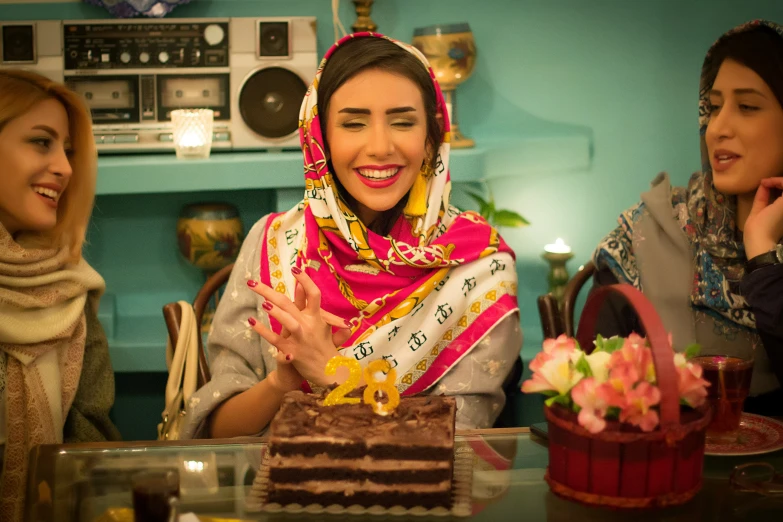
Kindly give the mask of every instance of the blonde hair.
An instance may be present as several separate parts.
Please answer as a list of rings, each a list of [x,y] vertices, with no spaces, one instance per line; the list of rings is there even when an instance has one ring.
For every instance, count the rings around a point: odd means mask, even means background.
[[[59,101],[64,107],[68,116],[72,153],[69,160],[73,173],[66,189],[60,198],[57,213],[57,223],[53,229],[45,232],[25,232],[20,243],[26,246],[68,248],[73,263],[79,260],[94,202],[97,171],[97,154],[92,131],[92,123],[89,109],[80,96],[62,84],[30,71],[14,69],[0,70],[0,132],[11,121],[25,114],[40,102],[51,99]]]

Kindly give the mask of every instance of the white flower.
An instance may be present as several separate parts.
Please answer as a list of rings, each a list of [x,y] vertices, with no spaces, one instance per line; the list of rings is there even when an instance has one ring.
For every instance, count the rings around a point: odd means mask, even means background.
[[[273,357],[275,357],[276,356],[278,351],[276,347],[271,345],[269,346],[268,353]]]
[[[200,398],[196,397],[192,397],[190,400],[190,406],[188,406],[192,409],[196,407],[199,403],[200,402]]]
[[[687,362],[685,355],[682,353],[676,353],[674,356],[674,363],[676,368],[683,368],[686,366]]]
[[[212,394],[215,399],[219,398],[221,395],[219,391],[214,391],[213,394]]]
[[[233,290],[230,295],[233,300],[236,300],[238,296],[238,294],[237,290]]]
[[[548,360],[539,366],[534,372],[532,378],[524,382],[522,386],[522,392],[529,393],[547,391],[554,391],[558,395],[565,395],[584,377],[582,373],[574,370],[570,358],[570,354],[565,354],[554,357]]]
[[[609,361],[611,357],[611,354],[603,351],[598,351],[585,356],[594,378],[598,384],[605,382],[608,378],[609,370]]]

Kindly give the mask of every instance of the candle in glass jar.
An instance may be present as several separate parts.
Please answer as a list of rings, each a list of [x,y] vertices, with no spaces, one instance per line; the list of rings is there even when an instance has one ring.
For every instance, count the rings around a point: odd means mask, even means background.
[[[185,131],[181,137],[179,142],[179,146],[184,147],[199,147],[204,146],[206,141],[202,133],[197,129],[192,129],[192,128]]]

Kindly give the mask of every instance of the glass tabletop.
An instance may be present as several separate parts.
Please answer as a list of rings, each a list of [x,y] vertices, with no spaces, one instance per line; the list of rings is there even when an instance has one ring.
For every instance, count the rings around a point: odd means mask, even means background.
[[[171,442],[139,442],[72,445],[45,445],[34,449],[31,454],[27,502],[27,520],[34,522],[86,522],[118,520],[107,515],[125,512],[131,507],[130,476],[138,471],[153,469],[176,469],[179,473],[183,512],[195,512],[203,522],[219,519],[252,520],[343,520],[375,517],[275,514],[249,511],[247,502],[265,450],[265,444],[260,438]],[[454,520],[501,522],[507,520],[578,521],[724,521],[769,520],[783,514],[783,496],[773,497],[735,491],[730,487],[728,478],[735,465],[748,462],[770,462],[780,474],[783,470],[783,451],[748,457],[705,457],[704,487],[687,505],[657,510],[628,512],[586,507],[560,498],[551,493],[544,479],[548,458],[547,441],[531,434],[527,428],[465,431],[458,433],[455,443],[459,446],[469,445],[474,454],[472,489],[472,517]],[[407,517],[387,515],[379,518],[403,522]],[[422,520],[422,516],[413,516],[409,520]],[[443,516],[423,519],[444,520]]]

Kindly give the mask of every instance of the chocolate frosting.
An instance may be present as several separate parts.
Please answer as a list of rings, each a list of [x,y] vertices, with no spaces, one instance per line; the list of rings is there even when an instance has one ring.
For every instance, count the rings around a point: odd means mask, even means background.
[[[399,406],[391,413],[385,416],[377,415],[369,405],[363,403],[328,406],[323,405],[323,399],[330,389],[320,394],[306,394],[300,391],[289,392],[284,398],[280,408],[270,427],[270,443],[284,439],[303,437],[331,438],[335,442],[362,442],[368,446],[379,445],[447,447],[453,447],[456,404],[454,397],[436,396],[401,397]],[[350,392],[347,397],[362,397],[364,386]]]

